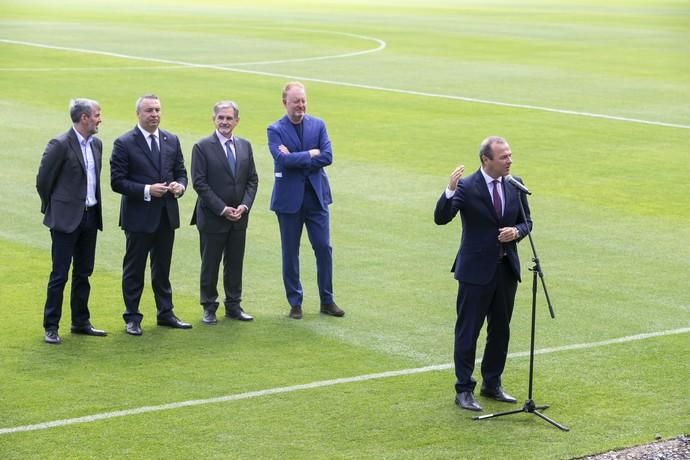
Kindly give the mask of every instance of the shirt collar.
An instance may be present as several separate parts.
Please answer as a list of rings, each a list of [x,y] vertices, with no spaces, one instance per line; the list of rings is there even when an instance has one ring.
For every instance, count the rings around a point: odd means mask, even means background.
[[[150,133],[142,128],[138,123],[137,126],[137,127],[145,138],[148,139],[151,134],[153,134],[159,141],[160,143],[160,136],[158,127],[153,133]]]
[[[486,173],[483,168],[480,168],[480,170],[487,184],[488,185],[492,184],[494,180],[498,180],[499,183],[502,183],[503,176],[496,179],[493,178]]]
[[[91,143],[93,139],[93,135],[88,138],[84,138],[77,130],[74,126],[72,128],[77,137],[80,144],[80,145],[84,146]]]
[[[227,138],[221,134],[216,130],[215,132],[217,137],[223,146],[224,145],[225,145],[227,141],[231,141],[234,145],[234,135],[230,135],[232,136],[229,138]]]

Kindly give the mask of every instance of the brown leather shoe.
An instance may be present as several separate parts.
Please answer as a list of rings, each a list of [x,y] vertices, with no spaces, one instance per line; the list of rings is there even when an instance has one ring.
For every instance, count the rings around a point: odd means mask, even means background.
[[[343,317],[346,313],[341,309],[334,303],[329,303],[331,304],[321,304],[320,311],[321,313],[337,317]]]
[[[291,309],[289,313],[290,318],[298,320],[303,318],[303,314],[301,306],[293,306],[295,307],[291,307]]]
[[[461,392],[456,395],[455,402],[458,406],[464,409],[472,411],[482,411],[482,407],[478,403],[474,397],[473,393],[469,391],[464,391],[466,392]]]

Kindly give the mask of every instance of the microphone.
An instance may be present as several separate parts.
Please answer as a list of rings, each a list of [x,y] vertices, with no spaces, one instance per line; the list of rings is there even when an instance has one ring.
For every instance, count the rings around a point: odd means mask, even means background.
[[[531,193],[526,186],[525,186],[510,175],[508,175],[503,178],[506,180],[512,185],[521,191],[526,194],[531,195]]]

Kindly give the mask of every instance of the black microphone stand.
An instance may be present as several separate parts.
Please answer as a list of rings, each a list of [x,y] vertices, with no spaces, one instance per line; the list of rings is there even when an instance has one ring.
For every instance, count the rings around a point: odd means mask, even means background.
[[[533,399],[533,374],[535,342],[536,316],[536,308],[537,276],[541,280],[541,284],[545,295],[551,318],[555,318],[553,309],[544,280],[544,278],[537,255],[530,229],[528,226],[527,234],[530,244],[533,256],[532,260],[534,264],[529,270],[533,272],[532,289],[531,326],[531,334],[529,360],[529,371],[528,398],[521,409],[483,415],[473,417],[474,420],[482,420],[524,412],[534,414],[563,431],[569,431],[569,428],[556,422],[538,411],[547,409],[550,405],[545,405],[537,406]],[[524,208],[522,194],[529,193],[515,186],[515,188],[520,194],[520,207],[523,221],[527,221],[526,213]]]

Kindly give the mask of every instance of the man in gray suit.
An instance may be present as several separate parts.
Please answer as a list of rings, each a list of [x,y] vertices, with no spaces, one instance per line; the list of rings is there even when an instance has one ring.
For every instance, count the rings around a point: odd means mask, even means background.
[[[203,308],[202,322],[209,325],[216,324],[218,274],[221,257],[223,258],[223,282],[225,294],[225,316],[242,321],[250,321],[254,318],[243,311],[241,303],[243,262],[249,213],[257,192],[258,180],[250,142],[232,134],[240,120],[238,105],[232,101],[220,101],[214,105],[212,118],[216,129],[211,135],[202,139],[193,147],[191,167],[193,186],[198,195],[191,223],[196,224],[200,237],[201,270],[200,275],[200,302]]]
[[[50,228],[52,243],[52,270],[48,282],[43,325],[45,330],[44,341],[50,344],[61,344],[61,339],[58,332],[62,309],[63,293],[72,260],[74,260],[70,298],[71,314],[71,333],[105,337],[106,333],[91,326],[88,305],[90,290],[89,278],[94,267],[97,231],[102,229],[102,218],[100,184],[102,141],[94,136],[101,121],[101,110],[98,102],[87,99],[75,99],[70,102],[69,111],[73,126],[66,132],[50,140],[42,156],[36,180],[36,187],[41,200],[41,211],[44,215],[43,223]]]

